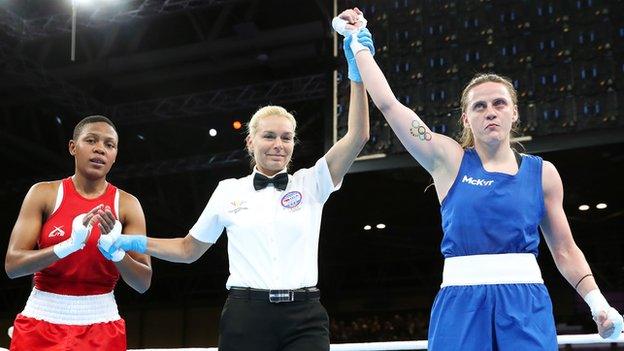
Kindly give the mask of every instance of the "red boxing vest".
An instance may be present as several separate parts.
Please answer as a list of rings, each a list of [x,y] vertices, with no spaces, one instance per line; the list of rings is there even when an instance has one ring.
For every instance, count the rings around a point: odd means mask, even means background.
[[[75,252],[34,274],[35,287],[39,290],[58,294],[75,296],[104,294],[112,291],[119,277],[119,273],[114,263],[108,260],[102,255],[97,247],[100,231],[96,224],[93,228],[84,248]],[[42,226],[38,242],[39,249],[52,246],[69,238],[72,231],[72,221],[78,215],[88,212],[96,206],[102,204],[109,206],[114,216],[118,218],[116,198],[118,194],[118,189],[109,183],[104,194],[94,199],[86,199],[77,192],[70,176],[62,181],[63,192],[61,203]]]

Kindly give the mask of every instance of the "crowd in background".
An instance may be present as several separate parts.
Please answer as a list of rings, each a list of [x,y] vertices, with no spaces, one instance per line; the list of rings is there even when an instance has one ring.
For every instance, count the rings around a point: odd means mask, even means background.
[[[409,340],[420,340],[427,339],[427,331],[428,315],[422,312],[398,312],[393,314],[379,314],[364,316],[337,316],[330,321],[330,334],[332,343],[357,342],[394,341]]]

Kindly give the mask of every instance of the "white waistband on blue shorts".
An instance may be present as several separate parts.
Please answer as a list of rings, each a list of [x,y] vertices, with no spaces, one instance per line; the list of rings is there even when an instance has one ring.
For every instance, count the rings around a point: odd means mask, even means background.
[[[441,287],[450,286],[485,285],[498,284],[513,284],[534,283],[543,284],[540,268],[534,255],[529,253],[512,253],[508,254],[491,254],[462,256],[446,258],[444,262],[443,280]]]
[[[63,295],[42,291],[33,288],[25,307],[21,314],[27,317],[45,321],[56,324],[77,325],[88,325],[98,323],[115,321],[120,319],[113,292],[97,295],[74,296],[68,295]]]

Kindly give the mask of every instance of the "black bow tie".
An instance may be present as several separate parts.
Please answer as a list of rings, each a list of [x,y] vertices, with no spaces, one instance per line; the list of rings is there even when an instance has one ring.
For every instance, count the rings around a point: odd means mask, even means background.
[[[269,184],[273,184],[275,188],[282,191],[286,189],[288,182],[288,173],[280,173],[276,175],[272,178],[269,178],[259,173],[255,173],[253,181],[254,186],[255,190],[260,190],[264,188]]]

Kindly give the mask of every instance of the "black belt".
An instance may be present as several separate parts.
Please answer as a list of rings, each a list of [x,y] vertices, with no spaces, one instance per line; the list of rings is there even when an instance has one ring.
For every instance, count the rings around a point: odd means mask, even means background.
[[[272,303],[277,303],[299,301],[317,300],[320,299],[320,290],[315,287],[304,288],[292,290],[271,290],[237,287],[231,287],[229,293],[229,297],[243,299],[261,300],[268,301]]]

